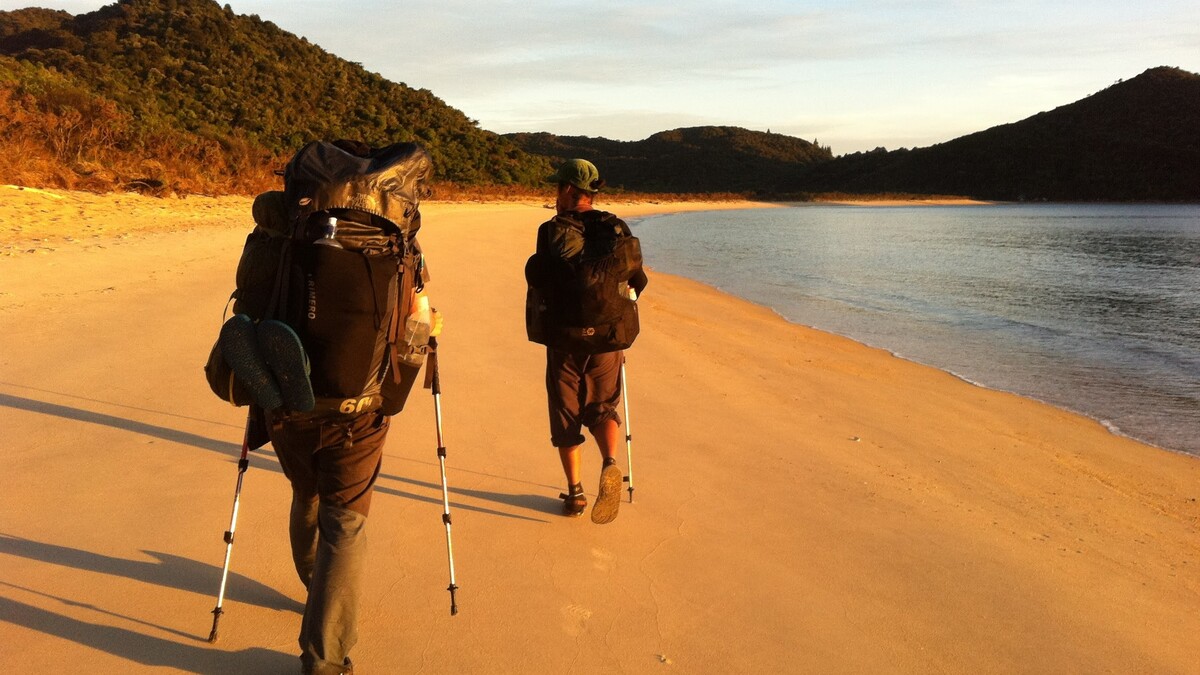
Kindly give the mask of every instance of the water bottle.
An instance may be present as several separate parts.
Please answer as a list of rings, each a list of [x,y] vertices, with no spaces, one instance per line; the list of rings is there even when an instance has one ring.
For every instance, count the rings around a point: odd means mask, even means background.
[[[406,347],[404,359],[407,364],[414,366],[420,366],[423,362],[428,344],[432,327],[432,314],[427,296],[423,293],[416,294],[414,311],[408,316],[405,324],[404,343]]]
[[[329,217],[325,226],[323,237],[314,242],[315,245],[321,245],[333,247],[339,249],[344,248],[335,238],[337,230],[337,217]]]

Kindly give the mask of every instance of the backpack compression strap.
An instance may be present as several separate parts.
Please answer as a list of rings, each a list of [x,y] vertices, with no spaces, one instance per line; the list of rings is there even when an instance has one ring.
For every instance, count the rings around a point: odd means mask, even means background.
[[[280,256],[270,300],[264,312],[262,319],[280,318],[286,319],[285,313],[288,306],[288,295],[290,288],[288,277],[291,267],[292,242],[290,238],[280,251]]]
[[[400,369],[401,361],[399,346],[403,326],[408,314],[407,310],[411,309],[409,300],[416,286],[417,262],[419,254],[413,251],[411,247],[406,247],[406,251],[399,259],[400,270],[397,299],[388,331],[389,358],[393,382],[398,384],[401,380],[401,373]]]

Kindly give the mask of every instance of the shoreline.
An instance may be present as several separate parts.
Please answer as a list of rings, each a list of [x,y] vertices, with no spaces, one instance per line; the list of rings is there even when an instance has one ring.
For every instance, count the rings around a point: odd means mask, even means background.
[[[978,375],[969,375],[936,362],[935,354],[925,352],[925,358],[914,356],[882,341],[874,341],[833,328],[788,317],[784,311],[770,303],[770,294],[763,295],[763,300],[752,298],[698,277],[687,276],[691,280],[713,288],[715,292],[725,293],[773,312],[784,321],[806,328],[844,337],[866,347],[886,351],[896,358],[943,372],[974,387],[1013,395],[1081,417],[1103,426],[1112,435],[1134,441],[1165,452],[1183,455],[1191,459],[1200,459],[1200,450],[1188,446],[1188,439],[1176,434],[1162,434],[1161,427],[1133,422],[1134,430],[1127,429],[1117,420],[1121,418],[1121,405],[1114,406],[1114,401],[1072,401],[1069,396],[1062,395],[1063,391],[1038,393],[1038,389],[1020,389],[1020,382],[1011,382],[1006,386],[988,381],[989,371],[976,371]],[[1093,411],[1087,410],[1087,404],[1092,404]],[[756,288],[755,292],[762,293],[764,288]],[[871,205],[893,205],[881,202]],[[1153,440],[1156,435],[1164,441]],[[1110,404],[1108,408],[1098,404]],[[876,340],[883,340],[877,334]]]
[[[610,526],[560,517],[561,465],[546,437],[544,350],[524,339],[522,266],[546,210],[543,204],[428,204],[421,240],[431,263],[430,293],[447,319],[439,351],[460,614],[446,612],[446,541],[431,395],[416,391],[390,432],[370,517],[371,538],[355,662],[370,672],[653,672],[667,665],[679,672],[1192,672],[1200,558],[1200,464],[1112,434],[1092,420],[1026,398],[985,388],[844,337],[789,322],[768,308],[685,277],[656,272],[642,299],[642,334],[628,355],[637,497]],[[10,442],[0,488],[6,495],[6,529],[0,539],[0,604],[8,621],[0,642],[14,669],[49,673],[64,664],[99,675],[155,668],[205,672],[293,672],[303,590],[292,569],[286,527],[291,492],[270,449],[251,454],[219,645],[207,645],[245,413],[209,393],[201,369],[217,331],[250,220],[248,205],[174,204],[176,211],[137,213],[147,227],[114,241],[131,203],[119,200],[40,214],[105,236],[61,245],[51,254],[1,257],[0,412]],[[614,205],[621,218],[678,211],[679,205]],[[600,459],[590,439],[584,453],[585,488],[592,496]]]
[[[953,377],[967,384],[987,391],[1016,396],[1040,405],[1044,405],[1066,413],[1079,416],[1096,423],[1103,427],[1115,437],[1130,440],[1153,449],[1184,456],[1196,460],[1200,460],[1200,454],[1158,444],[1123,431],[1112,421],[1069,406],[1042,399],[1022,392],[986,384],[946,368],[910,357],[885,346],[872,344],[855,337],[815,325],[793,320],[771,305],[748,298],[706,281],[682,275],[659,271],[647,266],[656,275],[667,275],[690,281],[710,288],[716,292],[769,311],[783,321],[794,326],[849,340],[867,349],[880,350],[886,352],[895,358],[922,367],[932,369]]]

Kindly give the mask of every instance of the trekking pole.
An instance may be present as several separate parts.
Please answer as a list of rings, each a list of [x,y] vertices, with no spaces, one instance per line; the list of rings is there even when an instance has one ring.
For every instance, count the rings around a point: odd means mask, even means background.
[[[629,404],[627,392],[626,363],[624,353],[622,353],[621,369],[622,397],[624,404],[624,410],[625,414],[624,418],[625,436],[627,451],[627,459],[628,475],[623,478],[624,482],[628,482],[629,502],[633,504],[633,494],[634,490],[632,462],[632,435],[629,417]]]
[[[244,438],[238,465],[238,474],[229,529],[223,533],[226,546],[221,579],[216,605],[213,611],[214,617],[211,631],[207,641],[215,643],[218,637],[218,624],[223,612],[222,606],[225,593],[234,536],[244,475],[248,467],[249,438],[252,416],[248,414]]]
[[[450,595],[450,615],[457,615],[457,608],[455,594],[458,588],[455,582],[455,575],[451,531],[451,518],[449,510],[449,500],[446,473],[446,449],[443,438],[440,379],[438,367],[437,348],[436,338],[430,337],[429,363],[432,392],[434,399],[437,445],[437,451],[440,465],[443,508],[442,520],[445,526],[450,582],[448,588]]]

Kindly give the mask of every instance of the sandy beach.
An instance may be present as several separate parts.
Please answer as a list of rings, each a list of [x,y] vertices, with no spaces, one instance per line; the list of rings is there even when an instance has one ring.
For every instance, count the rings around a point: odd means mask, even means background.
[[[679,673],[1200,673],[1200,460],[1112,435],[1097,422],[1025,398],[986,389],[843,338],[787,323],[771,311],[686,279],[654,273],[641,305],[643,333],[628,355],[635,498],[605,527],[558,516],[563,479],[546,427],[543,349],[525,340],[523,265],[548,204],[535,201],[487,204],[426,203],[421,238],[433,276],[429,294],[446,318],[440,369],[460,614],[451,617],[432,398],[419,390],[393,424],[369,524],[371,550],[355,664],[361,673]],[[221,323],[243,239],[252,225],[247,197],[167,199],[0,188],[0,426],[5,467],[0,480],[0,651],[13,671],[32,673],[290,673],[298,671],[296,639],[304,595],[287,548],[288,486],[269,447],[253,454],[245,481],[219,643],[206,642],[221,571],[245,413],[210,393],[201,370]],[[748,203],[608,204],[619,216],[756,206]],[[584,456],[585,489],[594,496],[600,457],[590,441]]]

